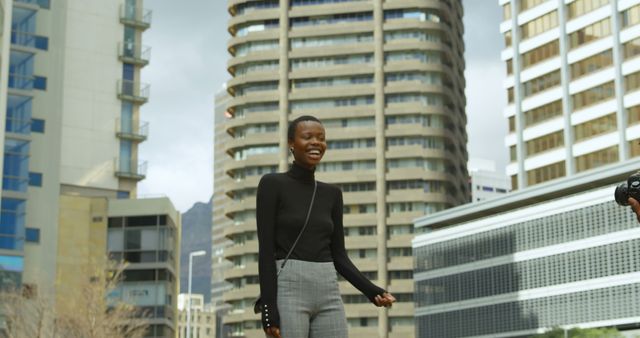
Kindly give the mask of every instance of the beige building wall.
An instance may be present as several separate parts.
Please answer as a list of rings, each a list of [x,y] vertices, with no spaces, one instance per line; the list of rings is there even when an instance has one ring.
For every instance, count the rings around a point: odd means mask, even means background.
[[[469,196],[466,148],[462,8],[461,1],[354,0],[350,1],[269,1],[258,3],[245,0],[229,0],[228,7],[230,13],[228,50],[232,56],[227,66],[232,77],[226,85],[232,98],[227,109],[231,117],[226,123],[226,131],[233,139],[224,144],[227,156],[224,171],[230,177],[223,189],[232,200],[223,212],[234,222],[225,235],[235,243],[223,253],[235,266],[224,275],[234,287],[223,296],[232,309],[223,321],[236,337],[263,337],[261,323],[251,310],[252,300],[259,292],[257,277],[257,241],[255,217],[255,189],[261,176],[266,172],[285,171],[292,160],[288,155],[286,130],[289,121],[301,115],[314,115],[323,121],[327,134],[328,150],[317,172],[316,179],[338,185],[344,192],[344,218],[347,252],[354,262],[373,282],[390,291],[398,298],[398,303],[388,310],[375,308],[346,281],[340,281],[351,337],[413,337],[413,264],[411,250],[414,218],[468,202]]]
[[[107,198],[74,196],[62,195],[60,199],[57,264],[56,269],[56,296],[55,300],[56,310],[60,313],[67,313],[74,310],[68,307],[68,300],[76,297],[79,289],[86,284],[92,270],[101,266],[105,267],[107,252],[107,212],[108,202]]]
[[[66,0],[63,9],[66,18],[62,43],[64,52],[63,82],[64,94],[62,101],[62,143],[60,180],[63,185],[86,186],[111,190],[119,190],[118,179],[114,174],[114,161],[119,155],[119,141],[115,136],[117,122],[120,118],[122,102],[118,99],[117,82],[122,79],[123,65],[118,56],[118,44],[124,40],[124,25],[117,19],[124,1],[74,0]]]

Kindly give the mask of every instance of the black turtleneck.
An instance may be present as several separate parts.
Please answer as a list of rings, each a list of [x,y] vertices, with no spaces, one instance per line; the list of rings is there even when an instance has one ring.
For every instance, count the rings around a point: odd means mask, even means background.
[[[263,310],[262,322],[264,329],[271,325],[279,326],[279,316],[277,310],[277,289],[276,260],[284,258],[294,242],[304,224],[314,187],[314,171],[300,166],[294,163],[287,173],[268,174],[262,177],[257,190],[256,213],[259,244],[259,275],[261,296],[264,304],[268,307],[270,321],[266,322]],[[353,264],[347,255],[344,244],[342,192],[338,187],[318,181],[316,196],[307,227],[291,255],[290,259],[314,262],[333,262],[337,272],[364,294],[370,301],[374,302],[374,297],[386,291],[371,283]]]

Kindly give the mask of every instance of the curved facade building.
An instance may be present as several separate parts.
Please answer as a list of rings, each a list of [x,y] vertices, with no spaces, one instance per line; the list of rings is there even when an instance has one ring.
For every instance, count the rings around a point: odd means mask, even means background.
[[[395,0],[266,0],[262,1],[230,0],[227,5],[230,13],[228,51],[232,55],[227,68],[232,77],[226,85],[231,98],[227,111],[226,131],[233,138],[224,145],[228,157],[223,168],[229,177],[224,189],[230,201],[224,211],[234,224],[226,228],[226,236],[235,243],[225,250],[225,257],[234,265],[224,276],[234,287],[223,296],[232,308],[224,320],[233,336],[263,337],[259,319],[251,310],[251,302],[259,292],[257,273],[257,242],[255,216],[255,190],[260,177],[265,173],[286,170],[291,159],[286,150],[288,121],[302,115],[314,115],[322,120],[327,132],[328,150],[317,172],[317,179],[339,185],[344,193],[344,215],[347,250],[356,265],[377,284],[391,291],[399,300],[391,310],[376,308],[346,281],[340,281],[352,337],[413,337],[413,291],[411,242],[414,218],[469,201],[466,147],[462,10],[461,1]]]

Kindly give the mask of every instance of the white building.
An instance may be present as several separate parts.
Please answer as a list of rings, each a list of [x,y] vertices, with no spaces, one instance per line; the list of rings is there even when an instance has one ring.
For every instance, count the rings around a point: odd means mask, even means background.
[[[640,155],[640,57],[640,0],[498,0],[504,11],[504,20],[500,25],[500,31],[504,34],[506,47],[502,52],[502,60],[506,62],[508,76],[505,81],[509,103],[503,113],[509,122],[509,133],[506,138],[506,145],[510,150],[511,162],[507,167],[507,173],[511,178],[513,189],[519,189],[557,178],[574,175],[606,164],[626,160]]]
[[[414,225],[427,231],[414,239],[413,246],[416,268],[414,272],[416,312],[416,335],[423,338],[482,337],[525,337],[559,326],[566,328],[614,326],[621,330],[636,330],[640,324],[640,263],[637,249],[640,244],[640,224],[628,208],[615,205],[613,194],[615,185],[640,167],[640,158],[621,164],[613,164],[571,177],[513,192],[503,197],[466,205],[417,219]]]
[[[467,165],[470,178],[470,182],[472,197],[472,202],[476,202],[500,196],[508,193],[511,189],[510,181],[506,175],[497,171],[496,166],[494,161],[481,159],[470,159]]]
[[[201,294],[188,294],[178,294],[178,308],[179,312],[178,321],[178,338],[187,338],[187,323],[190,317],[190,338],[212,338],[216,337],[216,312],[213,306],[205,306],[204,301],[204,296]],[[189,305],[189,298],[191,301],[191,312],[188,317],[187,309]]]

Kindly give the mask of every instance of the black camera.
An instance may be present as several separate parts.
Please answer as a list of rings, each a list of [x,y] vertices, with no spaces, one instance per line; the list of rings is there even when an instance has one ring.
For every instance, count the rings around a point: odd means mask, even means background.
[[[640,202],[640,171],[629,176],[628,180],[618,185],[615,190],[614,195],[616,203],[621,206],[629,206],[628,199],[630,196]]]

